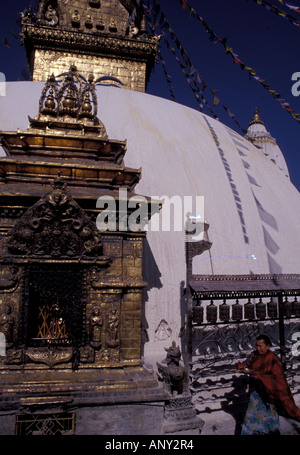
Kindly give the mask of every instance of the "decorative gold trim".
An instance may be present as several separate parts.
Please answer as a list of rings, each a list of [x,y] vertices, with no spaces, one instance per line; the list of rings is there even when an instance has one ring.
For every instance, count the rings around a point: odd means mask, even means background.
[[[40,363],[45,364],[49,366],[49,368],[53,368],[54,366],[62,363],[66,363],[70,362],[73,356],[73,350],[69,348],[63,348],[63,350],[52,348],[44,350],[40,348],[37,350],[29,349],[26,351],[26,355],[29,359],[35,363]]]
[[[159,38],[139,39],[121,38],[110,36],[104,36],[74,31],[61,30],[43,26],[38,27],[34,25],[23,23],[23,28],[20,36],[23,44],[29,39],[35,47],[43,49],[54,47],[56,51],[63,50],[68,50],[74,53],[81,53],[82,51],[90,55],[100,55],[114,57],[119,54],[124,58],[136,59],[146,61],[151,60],[155,58],[158,50]]]

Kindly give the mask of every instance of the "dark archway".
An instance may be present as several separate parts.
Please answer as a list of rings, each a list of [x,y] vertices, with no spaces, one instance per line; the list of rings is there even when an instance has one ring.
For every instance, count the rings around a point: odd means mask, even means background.
[[[85,306],[84,297],[84,271],[79,267],[68,267],[56,264],[56,266],[47,266],[35,268],[30,268],[28,272],[27,294],[25,300],[25,314],[29,316],[23,321],[29,321],[24,326],[25,343],[27,347],[40,346],[66,346],[66,345],[79,347],[83,343],[84,333],[83,329],[85,316],[84,311]]]

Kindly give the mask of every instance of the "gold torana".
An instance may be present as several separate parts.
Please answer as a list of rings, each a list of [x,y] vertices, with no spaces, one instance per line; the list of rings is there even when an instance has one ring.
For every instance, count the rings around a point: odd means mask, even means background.
[[[105,83],[114,84],[127,89],[144,92],[155,60],[158,48],[158,37],[148,35],[142,7],[138,6],[133,0],[40,0],[36,14],[30,10],[22,16],[22,41],[25,46],[28,58],[31,76],[34,81],[47,81],[51,74],[56,75],[68,71],[71,65],[76,65],[78,72],[87,78],[90,73],[94,74],[95,79],[102,77]]]

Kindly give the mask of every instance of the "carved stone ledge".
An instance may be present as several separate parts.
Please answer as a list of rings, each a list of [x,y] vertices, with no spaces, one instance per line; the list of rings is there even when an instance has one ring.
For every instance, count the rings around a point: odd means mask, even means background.
[[[196,414],[196,410],[192,402],[191,396],[186,395],[182,395],[172,399],[165,404],[165,413],[164,418],[165,418],[163,426],[164,433],[173,433],[182,431],[193,430],[201,432],[201,428],[204,426],[204,422]]]
[[[47,407],[55,405],[56,406],[63,406],[73,402],[73,397],[72,397],[50,396],[52,397],[28,397],[20,398],[20,405],[24,408],[42,407]]]
[[[126,288],[137,288],[141,289],[147,287],[147,283],[144,281],[138,278],[133,277],[132,279],[130,278],[125,278],[115,277],[111,276],[113,277],[107,277],[103,278],[101,276],[97,281],[95,280],[91,282],[92,288],[97,289],[101,289],[112,288],[110,289],[119,288],[121,289]]]

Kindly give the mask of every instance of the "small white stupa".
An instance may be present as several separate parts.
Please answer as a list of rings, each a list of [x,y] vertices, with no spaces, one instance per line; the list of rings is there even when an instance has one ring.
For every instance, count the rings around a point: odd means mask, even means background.
[[[276,141],[267,130],[263,122],[260,118],[257,107],[253,118],[249,125],[245,138],[253,144],[265,154],[279,169],[283,171],[285,175],[289,178],[289,173],[287,165],[284,157],[282,152],[279,147]]]

